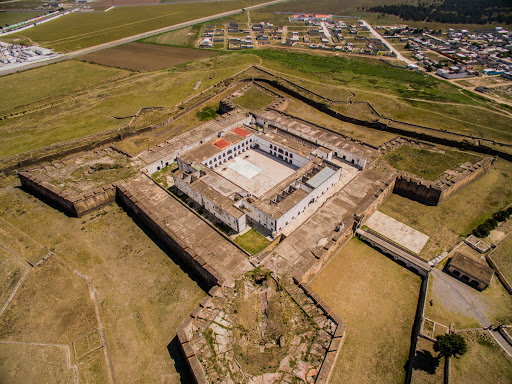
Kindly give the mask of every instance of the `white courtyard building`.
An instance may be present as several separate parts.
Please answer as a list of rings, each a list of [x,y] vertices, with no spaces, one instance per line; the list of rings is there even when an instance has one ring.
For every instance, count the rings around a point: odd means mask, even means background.
[[[340,147],[347,145],[346,140],[337,148],[329,148],[320,144],[318,139],[283,126],[279,115],[274,118],[271,113],[266,116],[250,116],[250,124],[246,116],[238,124],[230,122],[229,130],[224,130],[201,141],[186,151],[176,155],[179,170],[173,174],[175,186],[223,223],[237,232],[243,231],[247,226],[256,224],[265,229],[274,236],[278,234],[340,180],[342,172],[342,165],[362,169],[366,163],[365,159]],[[301,127],[294,122],[297,129]]]

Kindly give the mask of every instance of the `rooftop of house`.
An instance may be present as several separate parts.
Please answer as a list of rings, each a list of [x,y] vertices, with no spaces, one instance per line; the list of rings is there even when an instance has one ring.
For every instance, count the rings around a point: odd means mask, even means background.
[[[489,285],[494,274],[494,270],[473,259],[458,252],[456,252],[450,262],[450,266],[456,268],[462,272],[466,273],[476,279]]]

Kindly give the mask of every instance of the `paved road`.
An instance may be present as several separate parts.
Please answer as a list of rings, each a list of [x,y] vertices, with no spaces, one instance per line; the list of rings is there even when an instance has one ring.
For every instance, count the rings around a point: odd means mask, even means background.
[[[416,63],[406,58],[397,50],[385,39],[376,31],[375,30],[370,24],[363,20],[360,20],[364,26],[368,27],[368,28],[374,37],[378,39],[384,44],[394,53],[396,54],[398,59],[407,63],[408,64],[417,65]]]
[[[54,59],[50,60],[26,65],[18,68],[14,68],[3,71],[0,70],[0,75],[5,75],[23,71],[58,62],[74,58],[109,48],[132,42],[158,34],[171,31],[225,17],[241,13],[243,9],[234,10],[209,16],[173,25],[134,35],[110,42],[64,54]],[[283,2],[288,0],[275,0],[244,8],[247,11],[253,10],[275,4]]]
[[[478,294],[479,292],[460,281],[454,278],[438,269],[433,269],[432,274],[434,278],[432,285],[432,292],[434,296],[434,303],[439,302],[448,310],[459,313],[472,318],[479,322],[484,327],[490,325],[487,314],[490,309],[487,304],[481,301]]]

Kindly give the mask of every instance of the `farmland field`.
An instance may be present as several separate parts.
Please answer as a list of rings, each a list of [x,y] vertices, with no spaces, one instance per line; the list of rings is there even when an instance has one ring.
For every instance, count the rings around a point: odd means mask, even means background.
[[[24,21],[46,14],[48,12],[10,12],[0,11],[0,27],[4,27],[8,25],[12,25]]]
[[[59,52],[67,52],[101,44],[152,30],[169,26],[195,19],[242,8],[264,2],[260,0],[233,0],[220,2],[202,3],[200,7],[192,7],[186,3],[142,6],[132,7],[119,7],[108,12],[76,13],[70,14],[48,23],[42,24],[25,31],[19,35],[15,34],[11,36],[25,36],[46,47],[52,48]]]
[[[201,26],[196,25],[184,28],[174,31],[168,32],[162,34],[149,37],[145,39],[141,40],[141,42],[148,43],[154,43],[159,44],[179,46],[188,47],[194,47],[199,35],[200,27]]]
[[[162,45],[138,43],[131,43],[123,45],[83,56],[80,58],[86,61],[104,65],[129,69],[142,72],[153,71],[188,62],[213,56],[217,53],[203,50],[166,46]]]

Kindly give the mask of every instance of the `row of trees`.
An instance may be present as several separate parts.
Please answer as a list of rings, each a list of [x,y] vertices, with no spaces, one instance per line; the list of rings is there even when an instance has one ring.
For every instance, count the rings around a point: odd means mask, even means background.
[[[509,219],[512,214],[512,207],[509,207],[508,209],[497,212],[493,214],[493,217],[488,219],[483,223],[473,230],[473,235],[480,238],[484,238],[488,236],[493,229],[497,228],[499,222],[503,222]]]
[[[367,11],[395,15],[405,20],[448,23],[455,24],[480,24],[493,23],[512,24],[512,3],[508,0],[446,0],[439,4],[434,3],[424,4],[420,2],[418,5],[403,4],[399,5],[386,5],[368,8]]]

